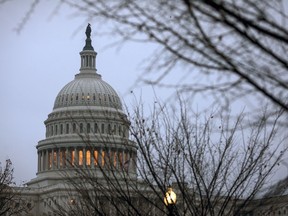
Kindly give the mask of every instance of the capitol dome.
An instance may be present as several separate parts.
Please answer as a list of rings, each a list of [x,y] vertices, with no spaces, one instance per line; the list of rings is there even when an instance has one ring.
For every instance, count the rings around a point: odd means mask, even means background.
[[[109,107],[122,110],[122,105],[119,97],[116,92],[109,84],[102,80],[100,75],[95,73],[93,74],[85,74],[80,73],[75,76],[75,79],[64,86],[58,94],[55,101],[53,110],[64,107],[79,106],[94,106]]]

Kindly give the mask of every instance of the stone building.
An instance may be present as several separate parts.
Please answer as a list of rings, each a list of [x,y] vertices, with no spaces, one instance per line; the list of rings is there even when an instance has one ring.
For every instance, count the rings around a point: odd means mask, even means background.
[[[56,97],[53,109],[45,122],[46,130],[46,136],[44,140],[39,141],[37,146],[38,160],[38,166],[37,177],[28,182],[26,187],[17,189],[28,202],[32,208],[30,212],[31,215],[54,215],[52,206],[60,202],[62,206],[67,203],[75,201],[71,194],[70,180],[79,178],[79,171],[89,173],[90,176],[94,176],[101,180],[105,166],[113,167],[115,173],[122,173],[123,168],[130,177],[136,176],[134,163],[137,156],[137,149],[134,143],[130,141],[128,136],[129,124],[127,117],[123,111],[121,101],[115,90],[107,83],[103,80],[96,68],[96,57],[97,53],[94,50],[90,36],[91,29],[89,24],[86,30],[86,39],[84,48],[80,53],[80,72],[76,74],[74,79],[62,88]]]

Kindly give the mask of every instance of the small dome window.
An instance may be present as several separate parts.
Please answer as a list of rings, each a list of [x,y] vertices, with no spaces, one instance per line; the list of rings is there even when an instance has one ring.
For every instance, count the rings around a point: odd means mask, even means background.
[[[98,126],[96,122],[94,125],[94,133],[98,133]]]
[[[69,124],[66,124],[66,134],[70,133],[69,132]]]
[[[91,133],[90,132],[91,127],[90,129],[90,123],[87,123],[87,133]]]
[[[76,133],[76,125],[77,124],[73,123],[73,127],[72,130],[73,128],[73,133]]]

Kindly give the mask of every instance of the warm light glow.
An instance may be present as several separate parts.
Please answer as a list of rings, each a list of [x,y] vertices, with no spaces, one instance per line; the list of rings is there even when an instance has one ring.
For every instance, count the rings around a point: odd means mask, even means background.
[[[105,151],[102,150],[102,156],[101,154],[102,164],[101,163],[102,167],[105,165]]]
[[[176,204],[176,195],[173,191],[171,187],[170,186],[167,190],[166,194],[165,192],[164,202],[166,206],[173,204]]]
[[[98,152],[96,149],[94,152],[94,165],[97,166],[98,164]]]
[[[74,165],[75,155],[75,151],[73,149],[71,152],[71,165],[73,166]]]
[[[48,168],[51,169],[52,167],[52,152],[49,152],[48,157]]]
[[[59,163],[60,167],[63,167],[63,151],[60,151],[59,159]]]
[[[83,151],[81,150],[79,150],[79,165],[82,166],[83,164]]]
[[[53,162],[56,167],[57,167],[57,153],[55,152],[53,152]]]
[[[113,164],[115,168],[117,165],[117,152],[113,152]]]
[[[122,168],[123,166],[123,157],[122,152],[119,152],[118,158],[120,167]]]
[[[91,154],[90,150],[87,150],[86,153],[86,166],[90,166],[91,164]]]

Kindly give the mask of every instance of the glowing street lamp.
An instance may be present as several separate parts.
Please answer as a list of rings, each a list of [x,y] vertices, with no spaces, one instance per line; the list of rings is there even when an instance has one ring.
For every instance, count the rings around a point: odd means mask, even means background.
[[[174,212],[176,201],[177,200],[176,195],[172,189],[172,187],[168,187],[168,188],[165,194],[164,198],[164,202],[165,204],[168,208],[169,212],[169,216],[173,216],[177,214],[174,214]]]

